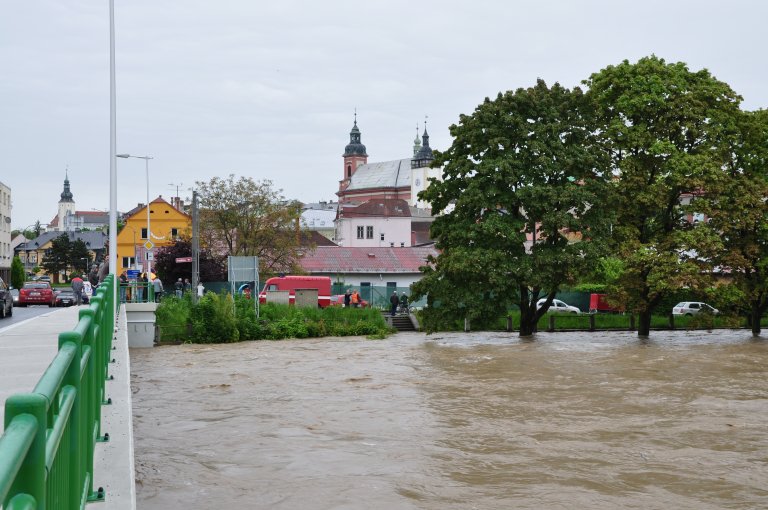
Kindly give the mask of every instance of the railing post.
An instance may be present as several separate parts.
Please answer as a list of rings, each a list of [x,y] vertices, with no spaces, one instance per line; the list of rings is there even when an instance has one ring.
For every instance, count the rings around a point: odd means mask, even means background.
[[[669,325],[670,329],[674,330],[675,328],[675,319],[673,314],[671,312],[669,315]]]
[[[82,336],[75,331],[60,333],[58,343],[60,351],[68,342],[76,347],[76,354],[65,374],[62,382],[63,386],[71,386],[75,391],[75,400],[70,414],[69,425],[70,444],[74,446],[69,453],[69,473],[74,481],[73,486],[68,492],[69,497],[67,508],[79,508],[87,477],[92,479],[92,473],[86,473],[83,448],[88,439],[85,415],[85,405],[87,401],[83,393],[80,373],[82,354]]]
[[[508,315],[506,319],[506,331],[508,332],[512,332],[513,330],[513,323],[512,316],[510,315]]]
[[[589,317],[589,331],[595,331],[595,316],[594,314],[590,314]]]
[[[25,493],[30,495],[36,500],[38,508],[46,509],[46,432],[47,426],[46,422],[47,402],[43,395],[33,393],[12,395],[6,400],[5,409],[5,427],[7,428],[15,416],[28,415],[35,419],[37,430],[29,450],[24,460],[11,490],[10,494]]]
[[[464,322],[464,332],[470,332],[470,321],[468,317],[465,317]]]
[[[555,315],[551,314],[550,314],[548,318],[548,332],[554,332],[555,330]]]

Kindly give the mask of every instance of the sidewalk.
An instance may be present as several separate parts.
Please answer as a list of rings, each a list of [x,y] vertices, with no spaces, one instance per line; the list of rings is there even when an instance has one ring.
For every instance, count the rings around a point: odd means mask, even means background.
[[[106,382],[106,397],[112,399],[112,404],[102,406],[102,433],[109,433],[110,441],[97,444],[94,460],[94,488],[103,487],[106,492],[105,502],[96,503],[94,508],[106,510],[134,510],[136,506],[135,499],[132,414],[130,380],[130,366],[124,306],[119,318],[119,327],[113,342],[112,358],[116,361],[110,364],[109,373],[114,379]],[[5,400],[13,394],[31,392],[57,353],[59,333],[72,330],[77,323],[79,307],[74,306],[62,309],[57,309],[3,329],[0,335],[0,433],[4,417]]]

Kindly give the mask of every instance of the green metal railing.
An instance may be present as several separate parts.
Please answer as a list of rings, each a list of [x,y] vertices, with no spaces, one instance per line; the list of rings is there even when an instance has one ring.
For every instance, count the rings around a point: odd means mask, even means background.
[[[38,509],[70,510],[83,509],[88,501],[104,500],[103,489],[93,490],[94,453],[97,442],[109,440],[108,434],[101,434],[101,406],[110,403],[105,394],[115,320],[113,304],[114,296],[114,275],[109,275],[99,287],[88,307],[80,309],[78,322],[73,331],[59,333],[59,351],[31,393],[14,395],[5,400],[5,432],[0,438],[0,500],[5,510]]]

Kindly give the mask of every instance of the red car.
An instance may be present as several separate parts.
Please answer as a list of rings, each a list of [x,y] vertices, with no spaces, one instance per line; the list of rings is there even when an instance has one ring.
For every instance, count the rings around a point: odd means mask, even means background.
[[[49,282],[37,281],[34,282],[26,282],[20,290],[19,295],[18,306],[24,307],[28,305],[47,305],[53,308],[56,304],[56,296]]]

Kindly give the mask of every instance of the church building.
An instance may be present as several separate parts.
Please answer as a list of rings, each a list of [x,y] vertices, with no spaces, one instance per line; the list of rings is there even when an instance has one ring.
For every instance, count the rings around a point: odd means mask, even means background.
[[[71,191],[67,172],[65,176],[63,191],[60,196],[57,215],[49,222],[47,229],[48,232],[73,232],[85,230],[99,230],[109,225],[109,216],[108,212],[100,211],[77,211],[75,205],[74,197]]]
[[[338,195],[340,204],[359,204],[376,199],[389,200],[404,200],[411,206],[423,209],[429,206],[418,200],[417,194],[428,186],[428,178],[433,177],[439,178],[440,174],[439,169],[428,168],[434,159],[430,146],[426,123],[420,142],[418,135],[414,141],[412,157],[384,162],[368,163],[368,156],[365,145],[361,142],[361,132],[357,125],[355,114],[354,124],[350,133],[350,140],[343,153],[343,178],[339,183]]]

